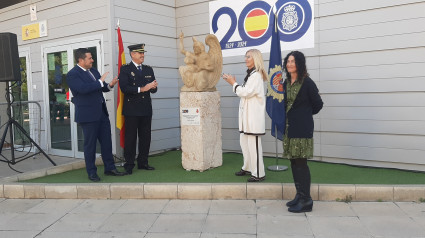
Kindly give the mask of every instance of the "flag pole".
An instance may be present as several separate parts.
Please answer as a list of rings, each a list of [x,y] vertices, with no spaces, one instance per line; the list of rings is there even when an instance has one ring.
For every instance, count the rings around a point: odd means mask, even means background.
[[[278,147],[277,130],[277,126],[274,127],[275,131],[275,133],[276,137],[275,135],[276,155],[275,153],[276,159],[276,165],[274,165],[268,166],[268,170],[273,171],[284,171],[288,169],[288,167],[283,165],[279,165],[278,162]]]
[[[268,170],[271,171],[284,171],[288,169],[288,167],[283,165],[279,165],[278,162],[278,139],[277,124],[276,126],[273,122],[272,125],[272,131],[274,128],[275,132],[275,142],[276,154],[275,152],[276,160],[276,165],[274,165],[268,166]],[[271,13],[274,14],[274,33],[275,31],[278,35],[279,34],[277,30],[276,13],[275,15],[272,8]],[[281,51],[280,50],[280,41],[279,39],[277,44],[279,44],[278,51]],[[272,37],[271,48],[273,47],[273,35]],[[272,57],[270,57],[270,62],[272,61]],[[271,49],[270,53],[271,55],[272,53],[272,49]],[[281,61],[281,57],[279,60]],[[280,52],[279,52],[279,56],[280,54]]]

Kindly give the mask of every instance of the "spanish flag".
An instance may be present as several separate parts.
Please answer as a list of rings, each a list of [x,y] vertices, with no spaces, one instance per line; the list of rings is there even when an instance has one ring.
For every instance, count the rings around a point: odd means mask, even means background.
[[[125,129],[124,116],[122,115],[122,111],[124,99],[124,95],[121,90],[119,86],[119,82],[118,81],[117,107],[116,123],[116,127],[120,130],[120,145],[123,149],[124,147],[124,143],[125,139],[124,134],[125,136]],[[119,50],[118,59],[118,74],[119,76],[121,66],[126,63],[123,44],[119,24],[117,29],[118,39],[118,46]]]

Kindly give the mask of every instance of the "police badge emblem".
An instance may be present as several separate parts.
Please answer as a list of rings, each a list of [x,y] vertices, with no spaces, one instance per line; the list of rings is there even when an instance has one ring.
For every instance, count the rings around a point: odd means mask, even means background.
[[[297,8],[293,5],[289,5],[284,8],[285,13],[283,14],[282,21],[282,25],[284,30],[290,31],[298,27],[298,18],[297,11],[295,11],[295,8]]]
[[[282,74],[282,69],[280,65],[275,65],[275,67],[269,69],[269,79],[267,94],[266,96],[271,96],[275,99],[278,100],[279,103],[283,101],[284,97],[283,79]]]

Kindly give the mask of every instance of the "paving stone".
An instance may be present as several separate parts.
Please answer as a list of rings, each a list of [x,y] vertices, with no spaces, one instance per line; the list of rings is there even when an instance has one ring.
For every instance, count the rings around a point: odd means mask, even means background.
[[[91,213],[86,213],[83,215],[79,213],[69,213],[56,222],[45,230],[47,232],[76,232],[74,231],[82,232],[93,231],[91,232],[97,231],[100,226],[104,223],[111,214]]]
[[[316,238],[312,235],[310,236],[298,235],[289,235],[279,234],[281,235],[265,234],[261,233],[257,235],[257,238]],[[370,238],[369,236],[368,238]]]
[[[124,232],[126,233],[120,232],[97,232],[92,236],[89,238],[143,238],[141,237],[145,238],[147,237],[145,232]]]
[[[290,235],[294,236],[298,235],[309,236],[313,235],[307,219],[305,216],[295,216],[279,215],[275,216],[269,215],[263,215],[259,214],[261,215],[257,215],[257,234],[262,235],[266,234],[271,235]]]
[[[155,222],[159,215],[157,214],[112,214],[102,225],[99,229],[99,231],[104,232],[126,232],[124,233],[131,232],[147,232],[154,222]]]
[[[403,217],[407,217],[407,214],[399,207],[394,203],[388,202],[353,202],[349,204],[352,209],[357,215],[361,217],[372,216],[386,216],[390,217],[392,216]]]
[[[254,201],[252,200],[212,200],[210,209],[209,214],[224,214],[231,215],[229,214],[239,215],[256,214],[256,205]]]
[[[206,214],[160,214],[160,215],[153,225],[149,232],[185,233],[196,233],[201,232],[207,216]]]
[[[144,184],[144,198],[149,199],[177,199],[178,184],[159,184],[147,183],[149,184]]]
[[[52,199],[74,199],[78,198],[77,187],[76,185],[72,184],[46,184],[45,187],[45,198]]]
[[[3,192],[4,187],[3,186],[5,185],[1,184],[0,185],[0,198],[4,198],[4,190]]]
[[[418,201],[422,198],[423,199],[425,199],[425,187],[423,186],[394,186],[394,201]]]
[[[212,199],[246,199],[247,193],[247,189],[246,184],[212,184]]]
[[[44,200],[38,199],[7,199],[1,202],[0,203],[0,213],[21,213],[37,205],[43,201]]]
[[[110,199],[111,196],[110,191],[110,184],[80,184],[78,185],[77,186],[77,194],[78,198],[87,199]]]
[[[202,213],[207,214],[209,211],[211,203],[211,200],[171,200],[166,206],[163,210],[162,213],[180,213],[191,214]]]
[[[234,233],[245,234],[256,234],[256,215],[209,215],[206,220],[205,227],[202,231],[209,233],[219,233],[230,234]]]
[[[111,214],[117,211],[125,202],[125,200],[96,200],[88,199],[90,200],[86,200],[77,207],[71,211],[71,213],[82,214],[90,213],[91,214]]]
[[[394,214],[391,216],[363,216],[359,218],[361,222],[370,232],[373,237],[425,237],[425,228],[410,218],[406,216],[397,216]]]
[[[212,191],[211,184],[206,184],[202,183],[198,184],[198,183],[193,184],[187,183],[181,183],[183,184],[178,184],[178,198],[181,199],[211,199],[212,197]]]
[[[201,238],[257,238],[257,236],[253,234],[227,234],[209,233],[202,233],[200,237]]]
[[[123,205],[120,206],[116,212],[117,213],[136,213],[134,214],[143,213],[161,213],[166,205],[168,204],[169,200],[164,200],[158,199],[156,200],[145,199],[141,200],[126,200]]]
[[[141,183],[139,184],[126,184],[114,183],[110,185],[111,197],[111,199],[140,199],[144,198],[143,189],[143,185],[145,185]]]
[[[11,220],[13,220],[16,216],[20,215],[20,213],[14,212],[3,212],[3,208],[1,211],[0,209],[0,224],[5,224]]]
[[[309,217],[312,216],[324,216],[343,217],[353,217],[357,216],[357,215],[351,208],[349,204],[342,202],[336,202],[318,201],[314,201],[313,208],[313,212],[304,213]]]
[[[95,232],[78,232],[72,231],[74,232],[50,232],[44,231],[39,235],[38,234],[37,238],[59,238],[57,237],[64,238],[90,238],[94,236],[95,234]]]
[[[7,198],[25,198],[24,187],[24,185],[22,184],[4,184],[4,197]]]
[[[393,201],[394,197],[394,191],[393,186],[377,185],[356,185],[355,199],[354,197],[352,198],[356,201]]]
[[[325,201],[334,201],[338,199],[342,200],[351,197],[353,200],[355,197],[355,186],[353,185],[338,185],[334,184],[336,185],[319,185],[319,196],[318,200]]]
[[[65,214],[70,212],[84,202],[84,200],[78,199],[44,199],[39,203],[33,207],[26,210],[25,212],[28,213],[38,213],[42,214],[49,213],[61,213]]]
[[[202,233],[147,233],[145,237],[144,235],[144,238],[171,238],[169,237],[176,238],[199,238],[201,234]]]
[[[350,217],[342,216],[309,216],[308,219],[312,230],[315,236],[322,235],[320,236],[329,237],[331,236],[338,237],[350,235],[357,236],[355,235],[364,236],[368,236],[369,234],[368,230],[363,226],[358,217],[354,216]]]
[[[35,237],[41,231],[1,231],[0,229],[0,237],[5,238],[12,238],[29,237]]]
[[[397,202],[396,205],[405,213],[409,216],[412,217],[425,217],[425,203],[407,202]]]
[[[281,184],[263,183],[253,183],[255,184],[248,183],[247,186],[247,199],[282,199],[283,197],[283,188]]]
[[[286,206],[286,201],[280,200],[257,200],[256,203],[257,210],[257,214],[268,215],[280,215],[284,214],[287,210],[288,209]]]
[[[18,231],[16,230],[25,231],[41,231],[55,222],[63,215],[56,213],[34,214],[22,213],[7,222],[0,225],[0,230],[11,230]]]
[[[25,198],[34,199],[34,198],[38,198],[40,199],[45,198],[45,187],[44,185],[36,184],[28,184],[30,185],[25,184],[24,186],[24,190]]]

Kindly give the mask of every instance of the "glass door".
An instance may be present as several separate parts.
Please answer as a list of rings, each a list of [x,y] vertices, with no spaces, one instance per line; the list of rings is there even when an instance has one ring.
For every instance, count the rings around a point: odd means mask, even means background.
[[[20,62],[21,82],[10,82],[9,86],[11,90],[11,102],[14,102],[12,109],[12,115],[15,120],[25,129],[25,133],[31,137],[37,143],[39,143],[39,139],[35,137],[34,129],[34,125],[40,122],[40,118],[35,118],[34,109],[28,102],[29,98],[28,87],[30,84],[30,74],[28,73],[29,63],[29,50],[22,50],[19,55]],[[29,139],[25,136],[21,130],[17,130],[13,126],[14,142],[15,147],[24,150],[28,151],[31,145]],[[34,124],[29,124],[31,120]]]
[[[92,53],[94,61],[93,67],[97,68],[101,65],[100,58],[100,41],[88,41],[86,42],[81,42],[54,47],[44,48],[44,56],[46,84],[47,86],[46,90],[48,93],[45,97],[47,98],[48,106],[46,113],[48,132],[49,153],[56,155],[80,158],[84,158],[83,151],[83,136],[81,128],[74,121],[74,106],[71,102],[72,94],[66,80],[66,75],[77,63],[74,58],[74,53],[77,48],[88,48]]]

